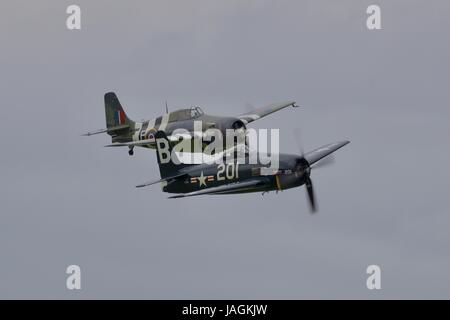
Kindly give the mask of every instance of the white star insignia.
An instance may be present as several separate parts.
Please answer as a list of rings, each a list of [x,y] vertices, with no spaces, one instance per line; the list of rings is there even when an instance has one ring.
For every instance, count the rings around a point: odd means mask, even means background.
[[[207,186],[206,183],[206,179],[207,177],[203,175],[203,171],[202,171],[200,176],[198,178],[199,183],[199,187],[203,186],[201,185]]]

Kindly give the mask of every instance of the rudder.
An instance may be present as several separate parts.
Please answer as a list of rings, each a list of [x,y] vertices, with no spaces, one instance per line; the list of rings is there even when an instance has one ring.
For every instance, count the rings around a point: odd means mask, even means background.
[[[155,134],[155,139],[157,152],[156,153],[159,168],[160,172],[161,178],[169,177],[179,173],[179,170],[189,165],[181,163],[173,150],[172,145],[166,135],[164,131],[157,131]],[[173,158],[175,158],[176,163],[172,162]]]
[[[124,126],[128,125],[130,127],[134,126],[134,122],[128,118],[119,101],[115,93],[113,92],[107,92],[104,97],[105,107],[106,125],[108,129],[113,127]]]

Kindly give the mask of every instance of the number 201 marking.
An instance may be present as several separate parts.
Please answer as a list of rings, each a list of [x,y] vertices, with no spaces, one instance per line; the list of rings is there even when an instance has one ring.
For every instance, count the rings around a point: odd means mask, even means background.
[[[218,170],[217,175],[217,181],[222,181],[226,179],[229,180],[238,179],[239,177],[239,171],[238,173],[239,167],[239,163],[231,163],[229,164],[220,164],[217,169]]]

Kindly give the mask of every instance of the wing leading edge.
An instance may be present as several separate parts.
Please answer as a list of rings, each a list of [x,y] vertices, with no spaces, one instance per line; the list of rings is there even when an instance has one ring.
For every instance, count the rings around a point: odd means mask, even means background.
[[[318,161],[322,159],[339,149],[351,142],[349,141],[341,141],[339,142],[331,143],[323,146],[319,148],[305,154],[304,157],[308,162],[311,165]]]
[[[290,106],[294,107],[298,107],[295,101],[287,101],[285,102],[273,104],[259,108],[247,113],[238,116],[238,118],[246,124],[254,121],[285,108]]]

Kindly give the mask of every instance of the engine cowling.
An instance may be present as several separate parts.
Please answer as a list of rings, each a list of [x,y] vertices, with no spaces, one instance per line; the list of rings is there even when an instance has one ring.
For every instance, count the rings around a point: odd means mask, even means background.
[[[233,122],[231,126],[231,129],[238,130],[240,129],[245,131],[246,129],[246,125],[242,122],[244,121],[238,120],[237,120]]]
[[[296,187],[304,184],[309,177],[311,170],[309,165],[307,161],[303,158],[298,160],[295,170],[289,171],[281,171],[277,176],[277,188],[281,190]]]
[[[245,125],[240,119],[236,118],[230,118],[225,121],[221,123],[220,129],[222,133],[224,146],[225,149],[229,147],[230,146],[235,144],[237,139],[234,137],[238,136],[243,137],[244,141],[245,141],[246,126]],[[234,130],[234,132],[232,131],[229,130]],[[233,140],[235,141],[233,144]]]
[[[277,178],[277,187],[280,191],[281,190],[287,189],[299,186],[304,183],[304,180],[301,175],[300,175],[296,172],[293,173],[288,174],[282,173],[277,175],[276,180]]]

